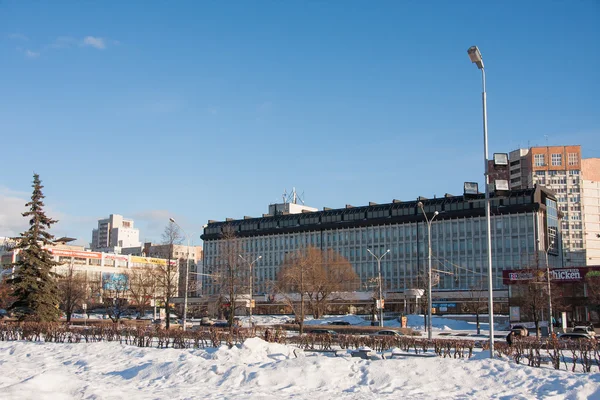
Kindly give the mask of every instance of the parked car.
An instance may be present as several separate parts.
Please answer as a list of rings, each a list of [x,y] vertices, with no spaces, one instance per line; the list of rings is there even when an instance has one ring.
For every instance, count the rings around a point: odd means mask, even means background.
[[[565,333],[558,335],[558,340],[561,341],[580,340],[584,340],[582,339],[590,340],[594,338],[590,335],[586,333],[572,332],[568,332],[570,333]]]
[[[337,332],[332,330],[326,329],[312,329],[307,331],[308,334],[314,334],[323,335],[328,334],[334,336],[338,334]]]
[[[514,325],[511,329],[512,333],[513,331],[516,336],[529,336],[529,332],[527,328],[521,325]]]
[[[400,332],[392,330],[381,330],[371,334],[375,336],[379,336],[398,337],[403,336],[405,335]]]
[[[594,337],[596,336],[595,330],[594,330],[593,326],[575,326],[572,332],[575,333],[584,333]]]
[[[341,320],[337,320],[339,321],[333,321],[329,322],[329,325],[333,325],[344,326],[351,325],[350,322]]]
[[[229,326],[229,325],[228,321],[215,321],[212,325],[213,327],[220,328],[228,328]]]

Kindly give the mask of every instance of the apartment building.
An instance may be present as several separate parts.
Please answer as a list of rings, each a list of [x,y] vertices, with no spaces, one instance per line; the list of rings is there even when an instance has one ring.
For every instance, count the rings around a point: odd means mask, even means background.
[[[119,253],[121,248],[140,246],[139,234],[139,230],[134,227],[134,221],[131,219],[127,219],[120,215],[116,214],[111,214],[109,218],[98,220],[98,227],[92,230],[92,240],[90,246],[92,250],[97,251],[112,252]]]
[[[584,174],[582,168],[581,148],[578,144],[571,146],[554,146],[532,147],[528,149],[518,149],[509,153],[510,184],[511,189],[520,189],[533,187],[537,184],[545,186],[555,192],[559,210],[562,214],[563,261],[564,265],[576,266],[597,265],[597,261],[589,260],[586,254],[588,250],[594,252],[596,244],[591,241],[587,247],[586,242],[584,223],[584,214],[582,203]]]

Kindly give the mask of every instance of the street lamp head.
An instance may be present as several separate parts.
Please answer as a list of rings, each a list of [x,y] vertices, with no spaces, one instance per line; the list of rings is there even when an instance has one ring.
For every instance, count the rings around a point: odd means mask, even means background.
[[[438,213],[440,212],[436,211],[434,212],[434,216],[436,216],[440,214]]]
[[[417,204],[418,207],[422,208],[423,206],[423,204],[420,200]]]
[[[467,50],[470,59],[472,63],[474,63],[477,65],[478,69],[483,69],[484,67],[482,56],[477,46],[472,46]]]
[[[175,222],[174,218],[170,217],[172,218],[169,218],[169,221],[173,223],[175,223]]]
[[[262,255],[258,256],[257,260],[258,259],[262,259]]]
[[[390,252],[390,249],[387,249],[386,254]]]

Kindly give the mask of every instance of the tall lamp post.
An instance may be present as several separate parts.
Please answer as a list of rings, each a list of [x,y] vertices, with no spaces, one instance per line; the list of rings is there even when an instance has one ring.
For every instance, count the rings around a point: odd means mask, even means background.
[[[249,278],[250,283],[249,290],[250,294],[249,307],[249,324],[251,328],[252,326],[252,312],[253,306],[252,302],[253,298],[253,265],[257,262],[262,258],[262,256],[258,256],[254,261],[250,262],[247,260],[241,255],[238,256],[242,259],[242,260],[248,264],[250,277]]]
[[[436,216],[439,215],[439,211],[435,211],[431,219],[428,218],[424,210],[423,203],[419,201],[417,205],[419,206],[427,222],[428,228],[428,304],[428,323],[427,321],[428,338],[432,339],[432,279],[432,260],[431,237],[431,224]]]
[[[490,358],[494,358],[494,331],[493,298],[493,282],[491,232],[489,181],[488,150],[487,119],[486,84],[485,70],[481,54],[477,46],[473,46],[468,49],[469,57],[472,63],[476,64],[482,73],[482,94],[483,116],[484,155],[485,187],[485,210],[487,229],[488,287],[489,328],[489,336]]]
[[[377,261],[378,270],[379,292],[379,326],[383,328],[383,301],[382,288],[381,267],[381,259],[391,251],[389,249],[379,257],[375,256],[370,249],[366,249]]]
[[[547,285],[548,295],[549,319],[548,324],[549,322],[549,336],[552,336],[553,332],[553,328],[552,317],[553,313],[552,309],[551,288],[551,280],[550,276],[548,254],[550,250],[554,244],[554,240],[553,238],[545,252],[546,258],[546,269]]]
[[[189,260],[190,242],[190,238],[185,231],[173,218],[169,218],[170,222],[174,224],[180,229],[181,229],[185,236],[187,240],[187,250],[186,259],[185,274],[184,300],[183,323],[183,330],[186,330],[187,317],[188,301],[188,296],[189,274]]]

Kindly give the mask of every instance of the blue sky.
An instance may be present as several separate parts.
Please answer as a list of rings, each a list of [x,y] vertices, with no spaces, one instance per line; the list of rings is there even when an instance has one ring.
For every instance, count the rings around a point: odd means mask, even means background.
[[[104,2],[38,2],[4,1],[0,3],[0,129],[3,147],[0,175],[0,235],[11,235],[26,225],[19,213],[29,194],[33,170],[43,178],[49,215],[62,220],[52,232],[89,241],[96,220],[114,213],[134,218],[144,240],[157,240],[171,215],[196,239],[207,220],[258,216],[295,185],[311,207],[337,207],[462,192],[463,181],[483,180],[480,72],[468,61],[467,47],[478,44],[484,56],[487,74],[490,153],[537,145],[581,144],[584,157],[600,157],[600,80],[600,4],[594,0],[569,2],[521,1],[484,2],[474,1],[360,1]]]

